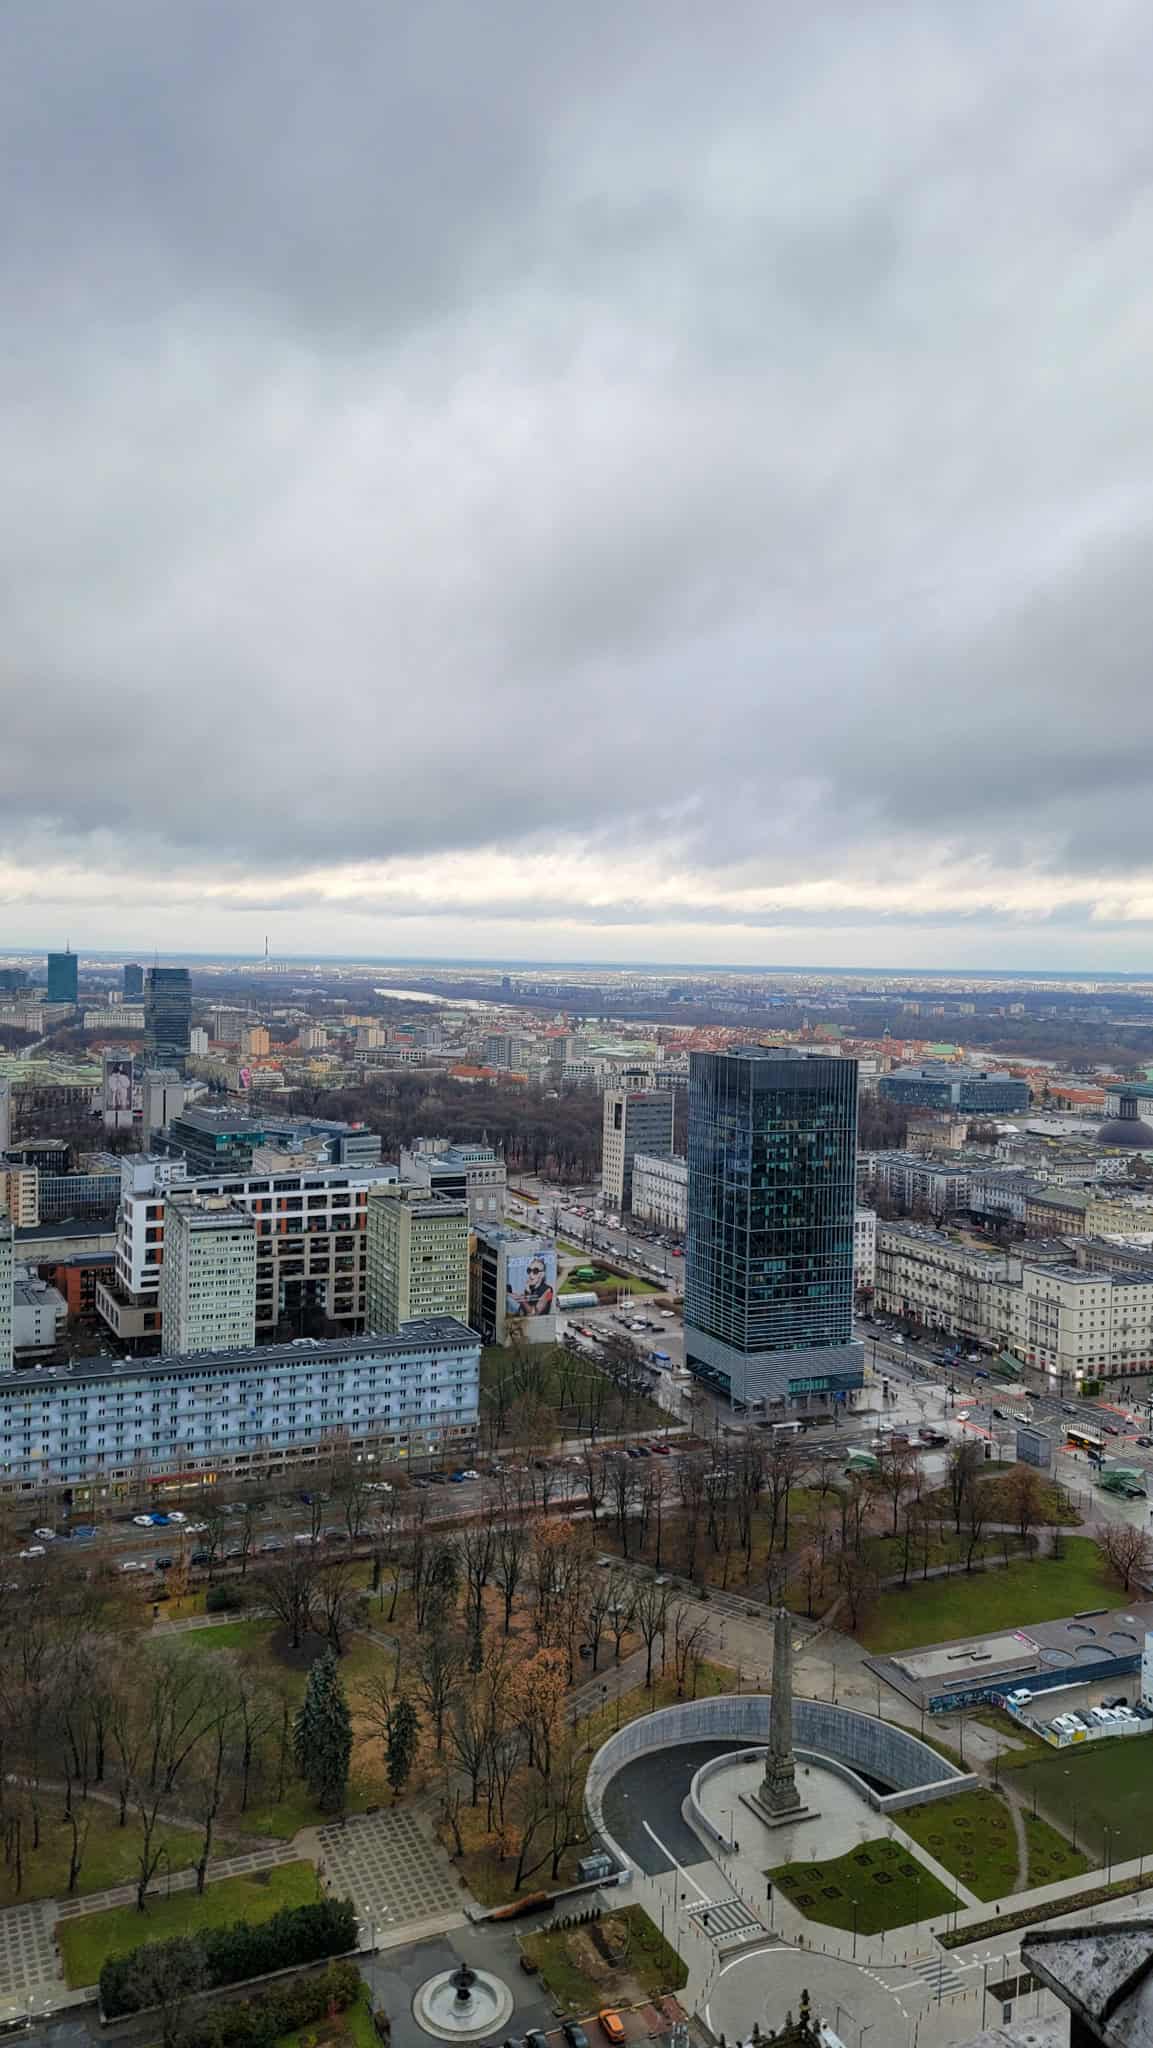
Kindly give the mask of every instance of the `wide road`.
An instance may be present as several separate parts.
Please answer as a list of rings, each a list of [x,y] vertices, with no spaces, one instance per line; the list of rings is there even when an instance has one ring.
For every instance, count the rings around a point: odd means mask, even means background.
[[[636,1865],[652,1877],[673,1869],[690,1870],[702,1864],[711,1877],[715,1896],[717,1869],[701,1841],[683,1819],[681,1809],[694,1773],[708,1760],[749,1746],[731,1740],[691,1743],[637,1757],[622,1767],[611,1779],[605,1793],[604,1812],[608,1831]]]

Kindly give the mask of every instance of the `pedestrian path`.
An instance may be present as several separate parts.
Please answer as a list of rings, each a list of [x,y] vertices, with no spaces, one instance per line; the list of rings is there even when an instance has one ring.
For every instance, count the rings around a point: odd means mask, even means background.
[[[463,1918],[466,1896],[444,1851],[427,1836],[412,1811],[391,1808],[319,1829],[316,1838],[321,1859],[319,1869],[329,1890],[352,1899],[362,1920],[379,1928],[423,1921],[455,1913]]]
[[[949,1996],[964,1989],[963,1981],[956,1968],[944,1957],[934,1957],[921,1962],[914,1962],[911,1966],[915,1975],[925,1983],[934,1997]]]
[[[210,1861],[205,1882],[213,1883],[231,1877],[248,1875],[299,1859],[292,1843],[282,1841],[245,1854]],[[128,1904],[136,1904],[136,1884],[126,1884],[76,1898],[63,1899],[54,1903],[54,1918],[63,1921]],[[190,1868],[173,1873],[150,1886],[149,1895],[154,1896],[192,1889],[196,1883],[196,1870]]]
[[[735,1939],[743,1941],[752,1939],[765,1933],[764,1924],[742,1899],[735,1895],[718,1901],[703,1900],[686,1905],[686,1912],[714,1942],[719,1947],[727,1946]]]

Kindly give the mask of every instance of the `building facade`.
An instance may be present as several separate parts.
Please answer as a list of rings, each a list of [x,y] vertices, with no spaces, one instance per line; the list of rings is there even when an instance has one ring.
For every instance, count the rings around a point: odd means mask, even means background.
[[[855,1061],[784,1047],[743,1046],[724,1053],[692,1053],[689,1091],[688,1208],[684,1312],[685,1364],[699,1377],[740,1405],[844,1394],[863,1383],[863,1356],[852,1340],[857,1080]]]
[[[269,1166],[243,1174],[189,1177],[185,1158],[140,1158],[122,1161],[116,1274],[98,1283],[97,1304],[101,1317],[122,1342],[159,1335],[159,1286],[165,1254],[168,1193],[188,1185],[198,1195],[225,1197],[250,1211],[256,1219],[256,1332],[258,1339],[270,1337],[283,1317],[302,1319],[311,1310],[353,1331],[363,1327],[365,1318],[367,1202],[370,1192],[395,1183],[395,1168],[378,1166],[277,1168],[275,1150],[268,1148]]]
[[[69,948],[61,953],[48,953],[47,958],[47,984],[46,1003],[76,1006],[78,997],[78,958]]]
[[[143,996],[145,987],[144,969],[142,963],[128,962],[122,966],[122,994],[126,1003]]]
[[[215,1352],[252,1347],[256,1337],[256,1220],[251,1212],[225,1195],[207,1196],[188,1188],[171,1190],[166,1198],[164,1255],[160,1275],[161,1341],[169,1351],[186,1353]]]
[[[556,1246],[551,1238],[533,1236],[524,1231],[482,1224],[475,1229],[470,1268],[470,1323],[488,1343],[503,1345],[511,1341],[528,1343],[555,1342],[558,1330]]]
[[[23,1166],[8,1163],[0,1159],[0,1210],[5,1210],[14,1226],[21,1229],[33,1228],[40,1222],[39,1195],[39,1170],[35,1165]]]
[[[856,1295],[870,1295],[875,1286],[877,1218],[875,1211],[867,1207],[857,1206],[854,1211],[853,1238],[853,1268],[854,1290]]]
[[[683,1236],[687,1225],[688,1174],[687,1159],[675,1155],[659,1156],[637,1151],[633,1158],[631,1213],[635,1218],[653,1223],[661,1230]]]
[[[304,1342],[217,1354],[120,1361],[78,1361],[60,1375],[16,1371],[0,1378],[0,1493],[20,1493],[69,1486],[81,1500],[95,1499],[144,1479],[161,1491],[274,1475],[288,1467],[342,1461],[367,1464],[405,1462],[466,1448],[476,1437],[479,1395],[479,1340],[465,1325],[445,1318],[410,1325],[394,1336]]]
[[[430,1194],[412,1183],[401,1183],[373,1194],[367,1205],[365,1317],[368,1330],[395,1331],[412,1318],[448,1315],[466,1323],[469,1312],[469,1221],[467,1201]]]
[[[51,1353],[61,1337],[67,1320],[67,1304],[63,1296],[39,1275],[18,1264],[14,1271],[12,1314],[12,1349],[15,1363]]]
[[[984,1114],[1021,1113],[1029,1108],[1031,1097],[1029,1083],[1004,1073],[972,1069],[945,1063],[930,1063],[917,1067],[902,1068],[880,1078],[877,1087],[878,1098],[912,1109],[952,1110],[977,1115]]]
[[[0,1373],[11,1372],[13,1365],[13,1343],[14,1235],[12,1221],[5,1215],[0,1215]]]
[[[503,1158],[491,1147],[485,1145],[455,1144],[439,1140],[419,1140],[412,1150],[403,1149],[400,1158],[400,1179],[424,1186],[429,1192],[467,1201],[470,1220],[474,1226],[503,1223],[506,1205],[507,1173]]]
[[[673,1151],[674,1121],[674,1097],[669,1090],[624,1086],[605,1089],[603,1104],[602,1188],[608,1206],[624,1215],[631,1209],[633,1164],[637,1152],[656,1157],[668,1157]]]
[[[191,1014],[191,980],[188,968],[155,966],[147,971],[145,999],[146,1063],[151,1068],[168,1067],[183,1075],[190,1048]]]

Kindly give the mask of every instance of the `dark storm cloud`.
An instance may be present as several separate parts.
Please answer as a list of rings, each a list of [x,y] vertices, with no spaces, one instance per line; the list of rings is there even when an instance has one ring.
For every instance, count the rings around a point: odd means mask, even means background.
[[[866,0],[809,11],[671,0],[556,6],[211,0],[175,10],[136,0],[52,9],[18,0],[0,17],[0,88],[9,260],[0,293],[6,338],[0,841],[13,864],[98,844],[108,866],[274,873],[488,846],[587,845],[610,873],[618,853],[675,842],[702,873],[734,867],[746,883],[866,873],[900,846],[913,877],[927,853],[1063,873],[1144,866],[1153,763],[1150,427],[1153,16],[1130,0],[904,9]],[[621,921],[646,914],[622,882]]]

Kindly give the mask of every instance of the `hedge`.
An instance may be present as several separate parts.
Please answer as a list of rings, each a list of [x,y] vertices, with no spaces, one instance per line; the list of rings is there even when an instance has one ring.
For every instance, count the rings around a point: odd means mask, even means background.
[[[334,1962],[318,1975],[300,1978],[272,1987],[266,1992],[245,2002],[217,2007],[183,2035],[185,2048],[270,2048],[282,2036],[326,2017],[332,2010],[343,2010],[357,2001],[363,1985],[357,1966],[349,1962]]]
[[[186,1952],[189,1939],[200,1949],[205,1965],[205,1989],[218,1988],[300,1964],[306,1964],[351,1951],[357,1946],[357,1916],[350,1900],[326,1899],[313,1904],[283,1909],[258,1926],[242,1920],[224,1928],[204,1928],[191,1937],[177,1937],[175,1941],[143,1945],[127,1955],[106,1960],[100,1975],[100,2008],[106,2018],[118,2018],[139,2010],[151,2002],[151,1994],[141,1979],[145,1962],[154,1981],[167,1953]]]

